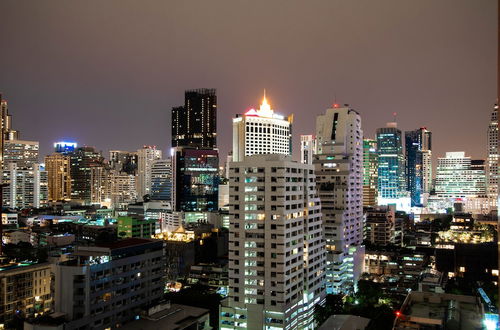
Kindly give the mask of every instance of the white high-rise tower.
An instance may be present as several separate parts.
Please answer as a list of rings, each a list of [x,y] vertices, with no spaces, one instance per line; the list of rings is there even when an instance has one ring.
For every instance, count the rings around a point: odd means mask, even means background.
[[[499,133],[498,128],[498,105],[495,105],[492,113],[491,114],[491,119],[488,128],[488,132],[487,137],[488,141],[488,154],[486,162],[486,174],[487,194],[489,199],[496,200],[498,197],[499,173],[499,160],[498,137]]]
[[[145,146],[137,151],[138,157],[138,163],[137,186],[137,190],[138,198],[142,201],[143,196],[151,193],[151,169],[154,161],[158,160],[162,158],[162,151],[157,149],[156,150],[156,146]]]
[[[347,107],[335,107],[326,110],[326,114],[318,116],[316,121],[317,153],[314,157],[316,179],[318,192],[321,202],[327,254],[327,272],[326,279],[327,293],[338,293],[350,291],[356,283],[363,268],[364,248],[361,244],[363,239],[363,189],[362,185],[363,167],[363,133],[361,129],[361,118],[357,112]]]
[[[255,142],[262,135],[275,138],[262,140],[256,155],[240,153],[240,159],[230,163],[229,176],[229,291],[228,298],[222,302],[219,329],[314,329],[314,305],[323,301],[325,297],[324,282],[325,270],[325,246],[319,201],[316,191],[314,166],[293,161],[284,147],[290,144],[289,132],[285,123],[281,120],[274,122],[271,117],[264,117],[264,122],[242,119],[246,127],[254,127],[255,136],[246,135]],[[285,140],[280,137],[289,136]],[[239,153],[234,151],[233,156]]]

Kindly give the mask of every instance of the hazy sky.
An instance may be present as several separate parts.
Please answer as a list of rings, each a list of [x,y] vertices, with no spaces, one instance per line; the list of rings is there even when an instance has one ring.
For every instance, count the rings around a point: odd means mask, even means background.
[[[447,151],[463,150],[474,157],[486,157],[486,131],[491,110],[496,98],[497,10],[496,0],[406,0],[242,1],[236,0],[218,1],[114,0],[99,1],[1,0],[0,5],[0,91],[8,101],[15,128],[21,131],[22,139],[40,140],[42,156],[51,153],[54,140],[69,139],[104,150],[106,158],[108,149],[135,150],[145,144],[154,144],[165,150],[170,146],[170,107],[183,104],[184,90],[194,88],[217,88],[219,101],[218,118],[219,146],[224,155],[231,147],[231,117],[260,103],[264,87],[274,109],[285,115],[294,113],[294,154],[299,151],[299,135],[314,133],[315,116],[323,112],[336,98],[339,103],[348,103],[361,114],[365,137],[373,137],[376,128],[384,126],[396,111],[400,129],[407,130],[425,126],[433,132],[433,154],[440,157]]]

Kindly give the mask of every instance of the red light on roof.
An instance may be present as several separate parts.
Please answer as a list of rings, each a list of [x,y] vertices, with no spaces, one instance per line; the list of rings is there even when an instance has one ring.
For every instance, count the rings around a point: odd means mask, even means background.
[[[334,103],[333,106],[335,108],[339,108],[340,106],[338,103]]]
[[[395,311],[396,317],[400,317],[401,316],[401,312],[400,311],[396,311],[396,313]]]

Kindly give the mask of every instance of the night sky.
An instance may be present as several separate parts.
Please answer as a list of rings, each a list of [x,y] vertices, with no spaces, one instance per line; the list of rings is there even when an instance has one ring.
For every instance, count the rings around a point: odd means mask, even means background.
[[[314,133],[315,118],[337,99],[337,103],[348,103],[361,114],[365,137],[374,137],[376,128],[385,126],[395,111],[400,129],[407,130],[425,126],[433,132],[433,154],[440,157],[447,151],[463,150],[472,157],[486,157],[486,131],[491,110],[496,98],[497,14],[496,0],[406,0],[242,1],[236,0],[218,1],[114,0],[99,1],[1,0],[0,5],[0,91],[8,101],[15,128],[21,131],[21,138],[41,141],[41,156],[52,152],[52,142],[63,139],[70,139],[106,152],[110,149],[135,150],[143,145],[156,145],[165,151],[170,145],[170,107],[184,104],[184,89],[201,88],[217,88],[219,101],[218,118],[219,145],[224,156],[231,147],[231,117],[260,103],[264,87],[274,109],[285,115],[294,113],[294,155],[299,153],[299,135]]]

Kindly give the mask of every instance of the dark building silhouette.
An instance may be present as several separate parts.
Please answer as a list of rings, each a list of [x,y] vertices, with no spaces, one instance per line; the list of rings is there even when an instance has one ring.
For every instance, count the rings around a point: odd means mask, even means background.
[[[100,152],[95,151],[94,147],[81,147],[69,154],[70,158],[71,193],[71,199],[80,201],[85,204],[89,204],[91,200],[91,179],[92,167],[99,166],[103,166],[104,159]]]
[[[185,102],[184,106],[176,107],[172,108],[172,147],[216,148],[217,144],[217,98],[215,89],[198,89],[194,90],[189,90],[185,92]]]

